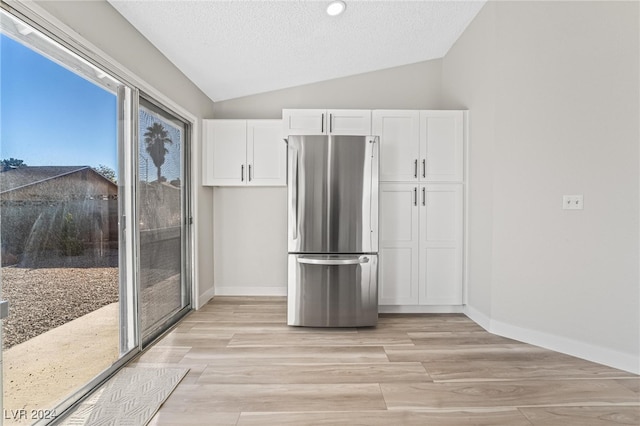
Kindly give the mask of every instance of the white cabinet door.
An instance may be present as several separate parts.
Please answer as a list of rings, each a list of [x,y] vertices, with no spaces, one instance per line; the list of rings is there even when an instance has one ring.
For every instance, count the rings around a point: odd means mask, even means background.
[[[203,158],[204,180],[204,185],[244,185],[247,176],[246,163],[246,120],[204,120],[204,131],[205,157]]]
[[[289,135],[317,135],[326,134],[327,130],[326,122],[327,118],[326,109],[283,109],[282,115],[283,117],[283,133],[285,138]]]
[[[382,183],[380,187],[380,260],[379,301],[380,305],[415,305],[419,304],[418,249],[418,212],[419,208],[417,204],[418,188],[415,184],[404,184]]]
[[[371,135],[371,110],[333,109],[283,109],[283,133],[285,137],[289,135],[317,135],[326,134],[349,135]]]
[[[420,122],[420,115],[418,110],[373,110],[372,115],[372,133],[380,137],[380,181],[418,181],[419,167],[419,152],[420,140],[419,136]]]
[[[342,110],[334,109],[332,110],[327,110],[328,118],[328,134],[347,135],[361,135],[366,136],[371,135],[371,110],[354,110],[348,109]]]
[[[420,261],[420,304],[427,305],[462,305],[463,263],[463,207],[463,193],[461,184],[426,184],[419,187],[420,218],[419,222],[420,234]]]
[[[440,111],[426,110],[420,112],[420,179],[425,182],[463,182],[463,158],[464,120],[463,111]]]
[[[286,145],[282,136],[282,124],[281,120],[247,120],[247,177],[246,181],[248,185],[261,186],[281,186],[286,185]]]

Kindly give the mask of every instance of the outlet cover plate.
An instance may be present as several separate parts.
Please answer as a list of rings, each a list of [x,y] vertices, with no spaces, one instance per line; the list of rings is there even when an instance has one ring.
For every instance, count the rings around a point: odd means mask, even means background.
[[[584,202],[583,199],[583,195],[563,195],[563,209],[568,210],[582,210]]]

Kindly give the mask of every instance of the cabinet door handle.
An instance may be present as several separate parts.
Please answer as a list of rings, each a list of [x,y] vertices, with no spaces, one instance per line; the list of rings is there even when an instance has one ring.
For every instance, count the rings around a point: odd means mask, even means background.
[[[325,115],[326,114],[322,113],[321,118],[321,133],[324,133],[324,119]]]
[[[414,177],[417,178],[418,176],[418,161],[416,158],[414,161]]]
[[[329,133],[332,133],[333,126],[332,125],[333,121],[332,114],[330,114],[329,117]]]
[[[425,178],[426,178],[426,159],[423,159],[422,162],[422,177]]]
[[[244,182],[244,165],[241,165],[241,182]]]
[[[425,187],[423,187],[422,190],[422,205],[425,206],[426,206],[426,194]]]
[[[248,165],[248,181],[251,182],[252,178],[252,172],[251,174],[252,166],[250,165]]]
[[[414,187],[414,206],[417,206],[417,187]]]

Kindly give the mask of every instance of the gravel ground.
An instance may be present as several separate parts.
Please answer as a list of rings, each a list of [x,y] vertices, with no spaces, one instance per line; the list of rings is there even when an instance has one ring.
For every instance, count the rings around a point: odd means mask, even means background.
[[[2,298],[9,301],[9,317],[3,320],[4,349],[13,346],[118,300],[118,268],[43,268],[33,269],[14,267],[3,267],[2,272]]]

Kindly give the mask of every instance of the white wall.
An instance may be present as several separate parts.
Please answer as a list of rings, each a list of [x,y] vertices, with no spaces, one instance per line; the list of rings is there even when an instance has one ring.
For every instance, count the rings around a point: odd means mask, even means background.
[[[467,304],[489,318],[491,314],[493,199],[494,146],[495,130],[495,88],[496,57],[493,45],[495,41],[494,16],[494,2],[486,4],[443,60],[443,109],[469,109],[468,124],[470,131],[468,151],[468,161],[469,165],[467,180],[469,225],[467,231],[468,240],[467,281]]]
[[[287,295],[286,202],[286,187],[273,188],[214,188],[215,282],[215,294]],[[281,118],[281,109],[286,108],[354,108],[373,109],[377,108],[422,109],[438,108],[441,102],[441,60],[435,60],[343,78],[215,103],[214,118]]]
[[[438,59],[424,62],[311,84],[214,103],[214,118],[281,118],[281,109],[286,108],[346,108],[381,109],[428,109],[441,104],[441,69],[442,61]]]
[[[471,109],[470,293],[469,309],[493,331],[640,373],[639,214],[639,10],[636,2],[496,2],[487,4],[443,61],[443,97],[445,106]],[[584,211],[561,210],[562,194],[584,194]],[[486,120],[493,122],[493,129],[488,129]]]
[[[144,37],[140,34],[108,3],[102,0],[81,2],[77,1],[48,1],[35,2],[38,6],[132,72],[158,91],[199,119],[210,118],[213,114],[213,102],[206,96]],[[199,287],[200,302],[204,303],[213,293],[213,264],[210,260],[213,256],[213,242],[209,236],[213,233],[211,217],[213,205],[211,188],[201,187],[200,139],[193,139],[193,163],[195,179],[193,183],[194,195],[197,200],[197,209],[194,213],[194,220],[196,224],[198,265],[197,276]]]
[[[215,293],[237,295],[286,295],[287,283],[286,188],[239,188],[225,187],[215,189],[214,229],[215,271]]]

